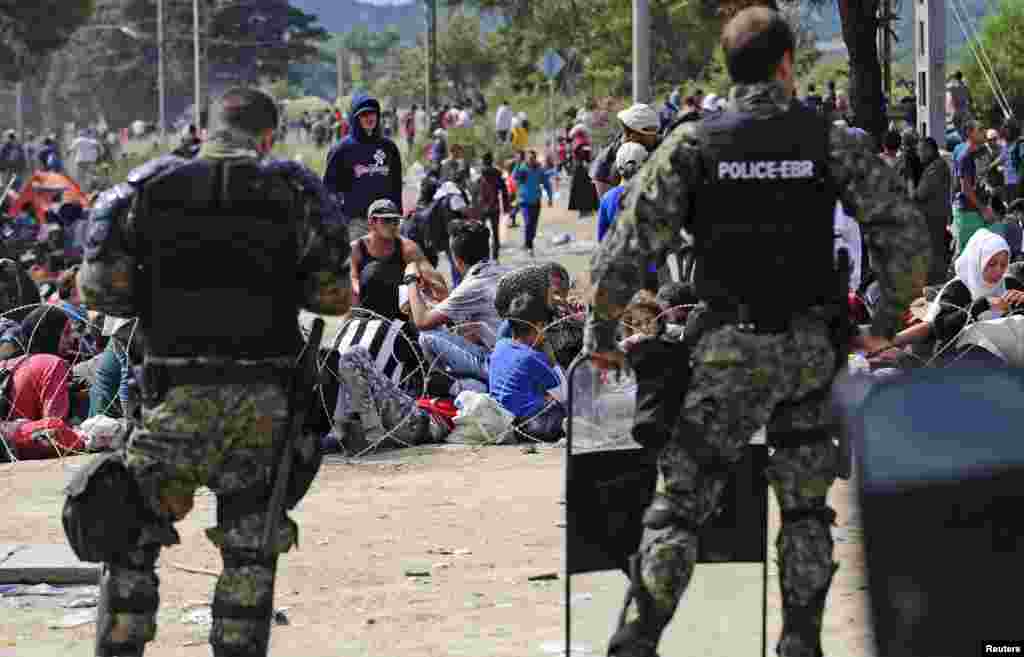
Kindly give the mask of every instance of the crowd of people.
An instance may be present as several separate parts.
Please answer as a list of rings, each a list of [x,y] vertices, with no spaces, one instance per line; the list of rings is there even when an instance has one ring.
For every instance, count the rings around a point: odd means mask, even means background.
[[[445,106],[431,116],[417,106],[399,115],[365,94],[354,98],[349,113],[306,114],[286,127],[319,144],[331,146],[323,181],[351,227],[353,314],[339,333],[334,356],[324,355],[337,369],[336,387],[328,396],[335,406],[320,417],[327,445],[345,445],[351,434],[372,437],[391,431],[403,445],[443,438],[452,420],[423,399],[456,398],[461,391],[489,393],[510,411],[528,436],[553,441],[561,434],[564,407],[552,394],[582,344],[581,304],[568,298],[569,275],[557,265],[535,264],[517,271],[501,264],[502,216],[514,227],[520,213],[524,221],[522,248],[532,257],[542,203],[552,204],[560,171],[571,176],[569,207],[585,218],[596,212],[596,238],[602,242],[613,229],[630,181],[666,137],[681,126],[723,113],[726,99],[700,91],[684,97],[677,88],[660,109],[637,103],[617,113],[613,138],[599,149],[592,139],[597,115],[592,105],[567,112],[554,149],[531,150],[529,117],[500,100],[493,119],[498,144],[512,144],[516,158],[497,163],[490,151],[471,163],[462,145],[448,142],[449,129],[471,126],[479,105]],[[945,362],[983,349],[976,344],[957,344],[968,324],[1008,314],[1022,301],[1016,263],[1024,254],[1023,205],[1015,204],[1024,156],[1019,126],[1012,119],[995,129],[984,129],[955,104],[954,136],[941,146],[930,138],[920,139],[911,127],[886,133],[878,156],[898,173],[929,223],[932,267],[922,299],[906,312],[906,325],[889,350],[868,356],[876,369],[912,366],[940,353]],[[111,331],[76,300],[73,264],[82,247],[74,237],[66,246],[68,259],[38,263],[21,277],[59,309],[30,313],[5,327],[4,342],[23,358],[40,352],[68,360],[66,390],[79,404],[62,405],[59,417],[73,424],[102,413],[118,418],[131,379],[129,321]],[[621,338],[635,340],[646,331],[681,331],[694,296],[685,281],[670,281],[653,261],[628,316],[640,317]],[[851,253],[850,317],[858,323],[868,323],[878,295],[852,207],[835,207],[836,246]],[[33,167],[60,171],[63,159],[55,139],[24,145],[10,132],[0,151],[3,170],[20,176]],[[417,159],[411,147],[425,129],[434,135],[425,154],[425,172],[414,207],[403,207],[403,154],[396,140],[406,138],[408,157]],[[67,148],[79,176],[89,177],[96,163],[112,156],[104,136],[86,129]],[[846,98],[829,82],[824,97],[810,84],[800,102],[848,131]],[[172,154],[182,158],[197,157],[203,144],[193,127]],[[41,301],[23,290],[16,303],[35,304]],[[449,265],[450,282],[438,269],[442,251]],[[72,237],[82,214],[62,228]],[[540,416],[555,418],[541,427],[530,419]],[[511,281],[533,281],[522,290]]]
[[[499,218],[521,208],[527,227],[524,248],[531,251],[543,192],[552,202],[551,172],[540,165],[536,152],[524,152],[520,160],[497,167],[490,152],[483,155],[479,171],[472,176],[462,148],[454,143],[424,179],[418,205],[403,212],[403,168],[401,151],[385,130],[378,100],[358,95],[344,121],[347,133],[330,148],[323,185],[353,236],[351,262],[352,312],[340,328],[333,348],[324,350],[320,359],[334,375],[324,387],[321,407],[311,422],[323,437],[323,448],[358,451],[360,445],[408,445],[441,440],[453,429],[452,404],[462,391],[490,394],[515,418],[504,440],[557,440],[563,432],[564,407],[553,391],[563,385],[564,372],[582,345],[582,306],[569,298],[570,275],[557,264],[534,264],[516,269],[500,264]],[[4,432],[7,458],[59,455],[69,449],[109,445],[91,442],[81,428],[86,420],[99,416],[119,419],[132,416],[138,404],[134,370],[142,360],[132,318],[106,317],[85,305],[78,294],[77,267],[88,239],[77,228],[88,223],[89,203],[80,203],[82,210],[63,227],[70,238],[29,269],[10,259],[2,343],[9,359],[0,364],[0,372],[12,371],[6,394],[19,401],[8,410],[17,423],[57,419],[78,440],[52,444],[52,449],[31,451]],[[216,147],[191,129],[170,155],[191,160]],[[66,204],[56,200],[38,223],[54,221]],[[450,264],[449,280],[437,268],[442,251]],[[14,190],[5,197],[4,212],[17,205],[18,194]]]

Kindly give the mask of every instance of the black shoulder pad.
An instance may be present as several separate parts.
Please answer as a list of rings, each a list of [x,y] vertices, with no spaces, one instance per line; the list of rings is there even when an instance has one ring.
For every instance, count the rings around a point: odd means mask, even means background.
[[[138,186],[142,184],[146,181],[174,168],[187,164],[190,161],[174,155],[166,155],[147,162],[133,170],[127,177],[127,182],[134,186]]]
[[[326,225],[341,224],[347,226],[349,222],[342,212],[342,207],[339,199],[326,188],[318,176],[307,167],[301,163],[289,160],[270,160],[264,164],[265,171],[286,177],[300,188],[304,194],[315,197],[318,201],[321,215],[320,219]]]

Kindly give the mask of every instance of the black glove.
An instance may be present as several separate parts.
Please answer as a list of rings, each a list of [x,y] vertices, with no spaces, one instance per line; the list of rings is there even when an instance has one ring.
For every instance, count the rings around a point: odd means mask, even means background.
[[[635,441],[648,448],[659,449],[665,444],[680,413],[683,399],[688,389],[691,376],[690,350],[684,343],[654,338],[637,343],[627,353],[626,359],[630,368],[635,372],[637,381],[636,406],[632,434]]]

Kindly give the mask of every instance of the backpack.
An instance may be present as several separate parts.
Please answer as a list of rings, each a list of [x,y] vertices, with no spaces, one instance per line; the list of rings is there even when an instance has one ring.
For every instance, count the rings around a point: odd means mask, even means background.
[[[1024,174],[1024,138],[1019,138],[1009,149],[1009,163],[1011,167],[1019,176]]]
[[[403,225],[402,236],[412,240],[418,244],[424,251],[433,252],[444,250],[447,246],[447,236],[446,223],[439,204],[444,198],[434,200],[428,205],[416,209],[411,216],[411,220]]]

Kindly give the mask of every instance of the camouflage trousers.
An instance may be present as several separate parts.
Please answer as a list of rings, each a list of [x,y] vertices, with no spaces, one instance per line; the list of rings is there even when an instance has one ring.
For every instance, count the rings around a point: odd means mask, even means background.
[[[215,588],[210,639],[215,657],[263,657],[268,650],[277,556],[297,542],[297,526],[285,515],[269,559],[262,551],[267,502],[271,491],[275,448],[287,417],[287,396],[281,387],[270,385],[191,385],[172,388],[160,404],[142,409],[142,427],[134,434],[126,448],[126,462],[156,520],[143,528],[140,540],[103,566],[96,652],[97,657],[142,656],[145,644],[155,639],[159,581],[154,570],[161,548],[180,542],[173,524],[187,516],[193,505],[193,496],[197,488],[205,485],[217,495],[217,526],[206,531],[207,537],[220,549],[224,566]]]
[[[361,346],[354,346],[341,353],[338,366],[338,374],[340,381],[338,396],[333,418],[335,424],[330,435],[339,440],[344,440],[343,432],[347,421],[354,415],[358,415],[367,440],[375,444],[384,439],[391,445],[406,446],[421,444],[430,441],[430,421],[428,412],[417,406],[415,398],[401,389],[390,379],[377,370],[368,350]]]
[[[832,559],[833,543],[830,528],[834,515],[825,501],[836,474],[838,450],[823,430],[829,416],[826,400],[814,395],[830,384],[835,371],[835,355],[824,322],[800,319],[790,332],[781,334],[750,334],[728,325],[703,336],[693,352],[693,377],[678,426],[659,456],[659,475],[655,498],[645,518],[645,529],[640,550],[640,577],[653,602],[653,613],[645,622],[644,634],[656,644],[689,584],[697,560],[700,529],[719,507],[729,474],[728,466],[738,461],[752,436],[763,426],[769,425],[769,443],[781,425],[797,431],[819,430],[826,439],[809,444],[775,448],[766,473],[783,515],[777,542],[784,625],[777,651],[783,657],[821,657],[820,636],[825,599],[836,567]],[[631,608],[629,617],[636,618],[636,610]]]

